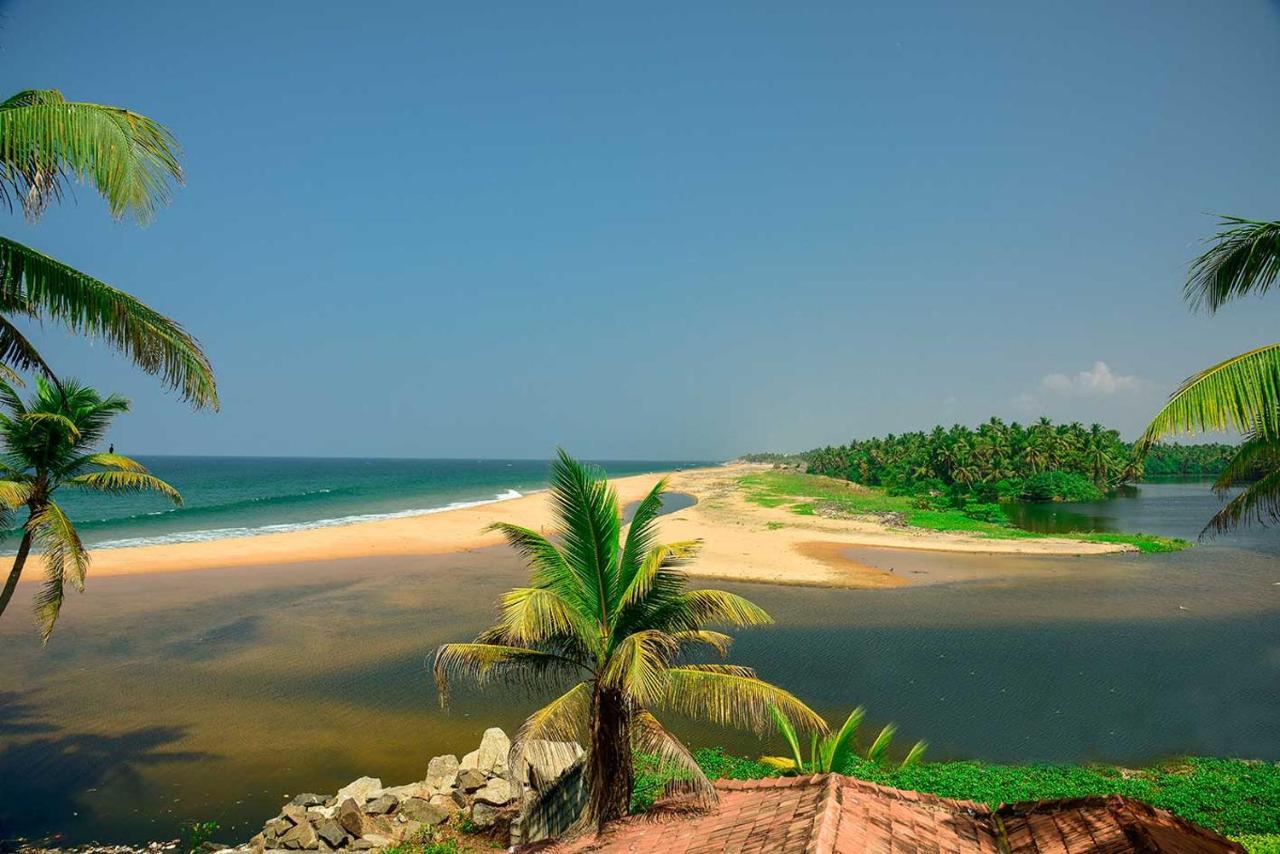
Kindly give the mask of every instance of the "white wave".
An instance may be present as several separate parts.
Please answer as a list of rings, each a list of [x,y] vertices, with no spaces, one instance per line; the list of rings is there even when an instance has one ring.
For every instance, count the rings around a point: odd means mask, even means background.
[[[190,542],[200,542],[344,526],[358,523],[428,515],[460,509],[488,505],[523,497],[525,494],[511,488],[488,499],[452,502],[443,506],[378,513],[360,514],[301,522],[275,524],[251,527],[232,527],[175,532],[161,535],[123,538],[88,544],[92,550],[122,548]]]

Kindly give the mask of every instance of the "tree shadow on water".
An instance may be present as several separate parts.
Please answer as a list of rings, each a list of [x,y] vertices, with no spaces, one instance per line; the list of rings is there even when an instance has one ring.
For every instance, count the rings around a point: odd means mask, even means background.
[[[0,850],[4,850],[4,841],[18,838],[39,839],[56,835],[70,842],[95,837],[102,824],[91,802],[94,791],[108,790],[112,804],[141,807],[142,816],[157,802],[148,792],[139,769],[162,764],[206,760],[214,757],[204,752],[165,750],[185,736],[185,726],[149,726],[118,733],[68,733],[34,718],[34,708],[15,692],[0,692],[0,803]]]

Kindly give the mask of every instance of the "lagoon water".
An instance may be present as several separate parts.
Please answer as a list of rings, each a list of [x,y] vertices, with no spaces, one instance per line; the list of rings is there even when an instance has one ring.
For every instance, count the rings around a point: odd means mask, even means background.
[[[0,837],[61,832],[71,839],[138,840],[173,837],[182,821],[217,819],[227,840],[248,838],[290,793],[333,790],[363,773],[394,784],[422,777],[430,755],[471,750],[487,725],[514,727],[538,699],[513,695],[461,693],[448,713],[439,710],[426,656],[440,642],[468,638],[488,622],[497,596],[524,576],[517,559],[500,548],[462,554],[103,578],[72,600],[49,648],[41,650],[28,622],[6,618],[0,630]],[[775,615],[777,626],[741,633],[731,656],[799,694],[830,718],[865,703],[874,722],[897,720],[903,743],[926,738],[933,758],[973,757],[1005,761],[1111,761],[1137,764],[1187,752],[1280,759],[1280,532],[1259,529],[1171,555],[1035,558],[859,549],[853,557],[907,575],[945,560],[958,572],[984,561],[1013,561],[1020,572],[1007,578],[868,591],[720,584],[750,596]],[[1126,529],[1192,537],[1218,503],[1203,483],[1149,484],[1114,500],[1086,506],[1038,508],[1022,524]],[[676,721],[689,741],[751,753],[778,748],[753,736]],[[488,495],[537,485],[533,479],[485,482]],[[640,469],[609,465],[613,475]]]

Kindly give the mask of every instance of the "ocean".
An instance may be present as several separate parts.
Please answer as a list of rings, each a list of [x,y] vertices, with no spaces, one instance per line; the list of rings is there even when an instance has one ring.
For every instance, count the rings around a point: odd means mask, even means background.
[[[138,460],[181,492],[185,503],[178,508],[162,497],[151,495],[124,496],[87,493],[64,487],[55,496],[74,522],[85,543],[96,549],[210,540],[342,525],[364,521],[420,515],[512,499],[547,486],[549,461],[512,460],[191,457],[181,456],[138,456]],[[597,461],[613,477],[705,465],[704,461]],[[10,554],[17,547],[12,531],[4,544]]]

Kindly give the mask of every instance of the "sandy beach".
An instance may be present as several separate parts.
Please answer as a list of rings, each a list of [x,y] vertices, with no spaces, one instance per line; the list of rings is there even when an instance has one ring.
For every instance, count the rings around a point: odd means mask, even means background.
[[[908,529],[890,529],[876,522],[799,517],[783,508],[767,508],[745,500],[736,479],[761,467],[742,464],[667,473],[670,491],[691,495],[698,503],[663,517],[662,536],[667,540],[702,539],[704,552],[688,569],[693,576],[769,583],[874,588],[918,583],[849,558],[842,552],[852,546],[973,553],[1036,555],[1080,555],[1122,551],[1124,547],[1060,539],[994,540],[967,535]],[[484,531],[490,523],[501,520],[549,532],[552,514],[547,493],[537,493],[510,500],[419,516],[357,523],[343,526],[210,541],[100,550],[92,554],[91,575],[97,577],[247,566],[284,565],[313,561],[458,553],[502,544],[501,536]],[[623,505],[639,500],[661,475],[647,474],[612,480]],[[991,575],[1000,575],[999,560],[991,562]]]

